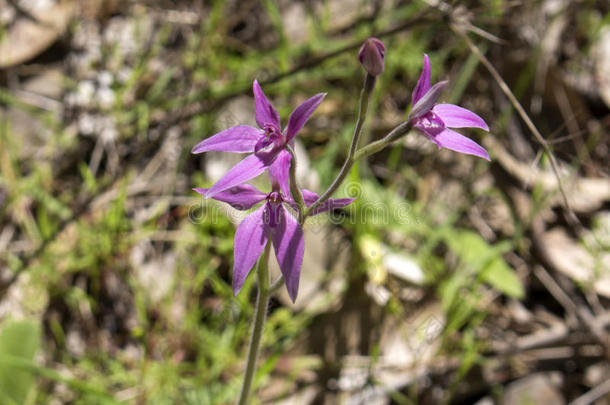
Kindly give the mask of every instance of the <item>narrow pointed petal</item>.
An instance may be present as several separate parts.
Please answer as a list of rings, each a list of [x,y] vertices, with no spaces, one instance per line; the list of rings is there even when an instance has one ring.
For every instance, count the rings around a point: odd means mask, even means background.
[[[485,149],[472,140],[456,132],[446,128],[444,131],[434,137],[433,139],[439,146],[456,151],[461,153],[473,155],[483,158],[489,161],[490,157]]]
[[[239,293],[247,276],[255,264],[258,258],[262,252],[268,239],[267,228],[264,223],[263,217],[266,205],[264,205],[243,219],[236,231],[234,241],[234,257],[233,278],[232,282],[234,295]]]
[[[325,97],[326,93],[319,93],[299,105],[290,115],[286,133],[287,140],[290,141],[300,130],[317,107]]]
[[[264,128],[266,125],[273,124],[275,127],[280,128],[280,118],[279,114],[268,100],[257,80],[255,80],[253,84],[253,90],[255,101],[255,118],[260,128]]]
[[[245,125],[238,125],[220,132],[204,140],[196,145],[191,152],[195,154],[210,151],[217,151],[241,153],[253,152],[256,144],[261,136],[261,131],[253,127]]]
[[[294,217],[282,206],[281,207],[279,222],[275,228],[271,231],[274,248],[281,271],[286,281],[287,290],[292,301],[294,302],[297,296],[300,276],[300,271],[304,253],[304,237],[302,228]]]
[[[306,206],[309,206],[313,204],[319,197],[320,196],[316,193],[306,189],[302,189],[302,193]]]
[[[266,194],[252,186],[247,184],[243,184],[231,188],[225,191],[220,192],[214,195],[213,199],[224,202],[239,210],[248,210],[258,203],[262,201],[266,198]],[[207,188],[194,188],[193,190],[204,196],[206,195],[209,189]]]
[[[287,197],[291,197],[290,186],[290,177],[289,173],[291,162],[291,156],[289,152],[285,150],[281,150],[278,155],[274,162],[269,167],[269,173],[271,180],[272,184],[276,182],[279,186],[282,193]]]
[[[338,208],[344,207],[352,203],[356,198],[341,198],[339,199],[328,199],[314,210],[312,212],[310,215],[315,215]],[[303,188],[302,192],[304,200],[307,206],[311,206],[319,197],[317,193],[304,189]]]
[[[480,128],[489,131],[489,128],[483,119],[473,112],[467,109],[451,104],[438,104],[433,107],[432,111],[439,116],[447,127],[457,128],[470,127]]]
[[[424,66],[422,72],[418,81],[412,93],[412,105],[414,105],[430,90],[431,82],[431,73],[430,62],[427,54],[424,54]]]
[[[316,215],[328,211],[344,207],[352,203],[356,198],[340,198],[338,199],[328,199],[314,210],[312,212],[310,215]]]
[[[267,167],[274,161],[270,159],[262,159],[253,153],[244,159],[232,168],[216,183],[210,188],[204,196],[204,198],[209,198],[213,197],[219,193],[250,180],[264,172]]]
[[[448,83],[447,81],[441,81],[433,86],[425,95],[421,97],[417,103],[413,106],[411,111],[409,115],[409,119],[417,118],[427,113],[431,110],[438,99],[442,93],[442,92]]]

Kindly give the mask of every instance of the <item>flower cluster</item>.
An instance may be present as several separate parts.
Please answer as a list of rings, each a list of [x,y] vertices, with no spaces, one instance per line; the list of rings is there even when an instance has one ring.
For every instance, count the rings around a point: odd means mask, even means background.
[[[300,105],[290,115],[287,127],[281,132],[279,114],[269,101],[255,79],[253,86],[255,105],[255,118],[260,129],[244,125],[232,127],[202,141],[193,148],[192,153],[199,153],[209,151],[218,151],[242,153],[253,152],[228,171],[221,179],[210,188],[195,188],[194,190],[206,198],[210,198],[227,203],[239,210],[247,210],[264,201],[263,205],[244,219],[237,228],[234,244],[233,290],[235,295],[240,291],[247,276],[255,264],[270,239],[272,244],[291,299],[296,300],[304,251],[304,239],[302,226],[287,207],[297,211],[295,200],[291,194],[289,174],[292,157],[285,147],[294,145],[294,138],[323,99],[325,94],[317,94]],[[250,185],[243,183],[265,172],[267,170],[272,186],[272,191],[266,194]],[[328,199],[309,214],[314,215],[350,204],[355,199]],[[310,206],[320,197],[315,193],[304,189],[301,190],[306,206]]]
[[[298,106],[290,115],[287,125],[282,131],[279,114],[269,101],[257,81],[253,83],[256,122],[259,128],[245,125],[234,126],[204,140],[193,148],[192,153],[219,151],[250,154],[226,173],[221,179],[210,188],[194,188],[205,198],[212,198],[229,204],[238,210],[248,210],[261,203],[260,207],[246,217],[237,228],[234,244],[233,288],[235,295],[239,292],[246,278],[268,243],[272,244],[291,299],[296,300],[304,251],[304,240],[302,224],[307,216],[346,206],[354,201],[348,198],[336,199],[327,198],[334,192],[350,170],[355,159],[381,150],[413,127],[421,131],[441,148],[447,148],[461,153],[474,155],[489,160],[488,152],[475,142],[449,128],[473,127],[490,130],[484,120],[474,113],[457,105],[436,103],[448,82],[443,81],[431,86],[431,71],[429,57],[424,54],[424,68],[412,94],[412,108],[407,121],[396,128],[384,138],[358,150],[358,143],[366,110],[367,100],[375,83],[375,77],[384,72],[385,47],[377,38],[369,38],[360,49],[358,59],[367,73],[361,100],[362,121],[359,117],[347,160],[336,180],[321,197],[311,191],[298,188],[291,173],[294,142],[295,137],[324,98],[326,93],[319,93]],[[245,183],[267,171],[272,189],[267,194]],[[292,213],[298,212],[298,221]]]

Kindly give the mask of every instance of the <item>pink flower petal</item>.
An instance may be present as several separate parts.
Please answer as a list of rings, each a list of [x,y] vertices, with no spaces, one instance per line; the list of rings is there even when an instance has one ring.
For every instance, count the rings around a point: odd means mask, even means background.
[[[431,72],[430,63],[427,53],[424,56],[424,66],[422,72],[418,81],[412,93],[412,104],[413,106],[429,91],[431,83]]]
[[[327,93],[319,93],[304,102],[294,109],[290,116],[286,132],[287,141],[290,141],[300,130],[317,107],[322,101],[326,94]]]
[[[220,192],[214,195],[213,199],[227,203],[239,210],[248,210],[258,203],[262,201],[266,198],[266,194],[252,186],[247,184],[244,184],[235,186],[225,191]],[[209,189],[207,188],[194,188],[194,190],[200,194],[205,196]]]
[[[312,211],[311,215],[315,215],[319,214],[323,212],[330,211],[335,209],[344,207],[352,203],[356,198],[344,198],[334,199],[330,198],[324,202],[314,210]]]
[[[421,116],[429,112],[433,107],[436,102],[440,96],[445,87],[449,83],[446,81],[442,81],[437,83],[426,93],[419,99],[415,105],[413,105],[411,111],[409,115],[409,119],[413,119]]]
[[[310,215],[317,215],[327,211],[331,211],[337,208],[342,208],[352,203],[357,199],[353,198],[330,198],[321,204],[316,209],[312,211]],[[312,191],[306,190],[304,189],[300,191],[303,193],[303,200],[305,200],[305,205],[309,207],[312,203],[313,204],[317,199],[321,197]],[[290,200],[290,206],[297,210],[296,204]]]
[[[432,111],[439,116],[447,127],[457,128],[470,127],[480,128],[489,131],[489,128],[483,119],[473,112],[467,109],[451,104],[438,104],[433,107]]]
[[[196,145],[191,152],[195,154],[210,151],[219,151],[241,153],[253,152],[257,142],[262,135],[260,130],[250,126],[244,125],[238,125],[220,132],[204,140]]]
[[[456,132],[449,129],[446,129],[434,137],[433,139],[439,146],[456,151],[461,153],[473,155],[483,158],[489,161],[490,157],[485,149],[472,140]]]
[[[315,215],[338,208],[344,207],[352,203],[356,198],[344,198],[334,199],[330,198],[324,202],[314,210],[312,212],[310,215]],[[302,192],[306,206],[311,206],[320,196],[314,192],[304,189],[303,188]]]
[[[209,198],[213,197],[217,194],[252,179],[264,172],[273,161],[274,156],[270,156],[269,159],[263,159],[254,154],[248,156],[231,169],[216,183],[210,188],[204,196],[204,198]]]
[[[278,155],[274,162],[269,167],[269,173],[271,180],[272,184],[275,183],[279,184],[280,189],[284,196],[289,198],[291,197],[290,186],[290,177],[289,173],[291,162],[291,156],[289,152],[285,150],[281,150]]]
[[[268,239],[268,232],[263,220],[264,210],[267,208],[265,204],[247,217],[241,222],[236,231],[234,241],[233,291],[235,296],[239,293],[247,276],[255,264],[263,250]]]
[[[300,271],[304,253],[304,237],[302,228],[294,217],[281,205],[279,220],[275,227],[271,228],[272,240],[277,259],[282,273],[286,281],[287,290],[292,301],[294,302],[297,296],[300,276]]]
[[[257,80],[255,80],[253,84],[253,90],[255,101],[255,118],[260,128],[264,128],[265,126],[270,124],[279,129],[280,127],[280,118],[279,114],[268,100]]]
[[[319,197],[320,196],[316,193],[306,189],[302,189],[302,193],[306,206],[309,206],[313,204]]]

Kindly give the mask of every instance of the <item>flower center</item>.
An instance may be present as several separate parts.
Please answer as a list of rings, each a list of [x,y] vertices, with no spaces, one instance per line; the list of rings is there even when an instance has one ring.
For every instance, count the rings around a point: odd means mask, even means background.
[[[263,132],[261,137],[255,146],[255,152],[261,151],[267,148],[271,149],[280,148],[284,145],[284,137],[281,132],[276,126],[271,124],[268,124],[263,127]]]
[[[281,132],[276,126],[271,124],[266,124],[263,129],[265,136],[273,140],[274,139],[278,137],[282,137]]]
[[[435,136],[442,132],[446,127],[443,121],[438,115],[431,111],[415,119],[415,125],[423,129],[428,135]]]
[[[280,191],[271,191],[267,196],[267,200],[274,203],[282,203],[284,199]]]

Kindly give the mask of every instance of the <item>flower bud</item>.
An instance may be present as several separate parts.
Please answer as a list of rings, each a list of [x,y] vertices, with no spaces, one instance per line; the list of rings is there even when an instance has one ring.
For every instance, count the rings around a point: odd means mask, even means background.
[[[368,73],[373,76],[377,76],[384,72],[384,62],[385,48],[382,42],[375,38],[371,37],[365,41],[360,49],[358,57],[361,64]]]

